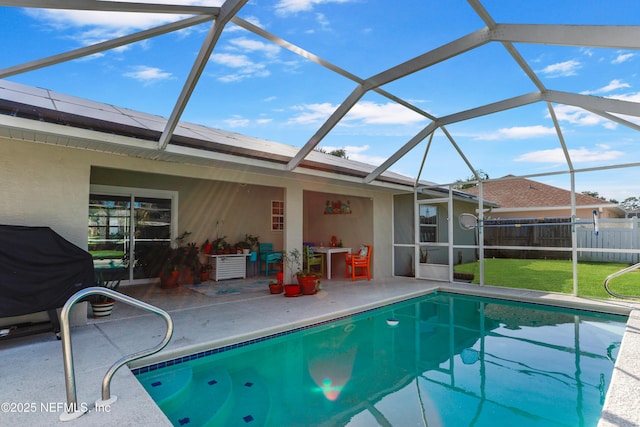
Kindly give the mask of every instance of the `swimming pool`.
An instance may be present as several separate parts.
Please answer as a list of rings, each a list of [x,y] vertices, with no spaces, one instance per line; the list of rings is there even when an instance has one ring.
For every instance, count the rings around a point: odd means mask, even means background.
[[[459,295],[439,293],[309,327],[222,348],[207,351],[136,369],[134,373],[174,425],[271,425],[275,426],[316,425],[392,425],[517,426],[537,425],[596,426],[624,330],[626,317]]]

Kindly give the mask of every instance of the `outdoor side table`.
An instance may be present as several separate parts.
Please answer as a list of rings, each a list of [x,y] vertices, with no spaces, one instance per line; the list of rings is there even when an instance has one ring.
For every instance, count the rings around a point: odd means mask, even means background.
[[[235,278],[246,278],[246,259],[251,255],[247,254],[218,254],[216,255],[207,255],[209,258],[209,262],[212,267],[211,274],[211,278],[216,281]]]

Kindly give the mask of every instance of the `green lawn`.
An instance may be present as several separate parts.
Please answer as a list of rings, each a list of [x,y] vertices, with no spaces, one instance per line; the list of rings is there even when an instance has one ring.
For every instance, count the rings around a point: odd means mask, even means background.
[[[573,294],[572,261],[548,260],[505,259],[485,259],[485,284],[490,285]],[[606,299],[610,298],[603,285],[604,281],[607,276],[629,266],[628,264],[612,263],[578,263],[578,296]],[[640,295],[640,270],[636,270],[610,280],[610,289],[616,293],[628,295]],[[456,265],[453,271],[464,273],[474,273],[473,283],[479,283],[479,262]]]

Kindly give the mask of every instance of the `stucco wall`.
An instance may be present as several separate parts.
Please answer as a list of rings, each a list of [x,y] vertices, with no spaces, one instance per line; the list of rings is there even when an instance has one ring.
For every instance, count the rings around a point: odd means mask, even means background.
[[[33,226],[48,226],[71,242],[85,250],[87,246],[87,226],[90,152],[41,144],[12,141],[0,138],[0,209],[0,221],[5,224]]]

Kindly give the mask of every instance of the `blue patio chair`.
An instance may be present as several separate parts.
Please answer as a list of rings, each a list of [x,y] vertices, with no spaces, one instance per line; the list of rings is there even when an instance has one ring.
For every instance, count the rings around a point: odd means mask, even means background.
[[[269,276],[269,265],[272,264],[273,265],[282,263],[282,253],[273,251],[273,244],[269,243],[259,243],[259,250],[260,266],[264,263],[265,269],[265,276]]]

